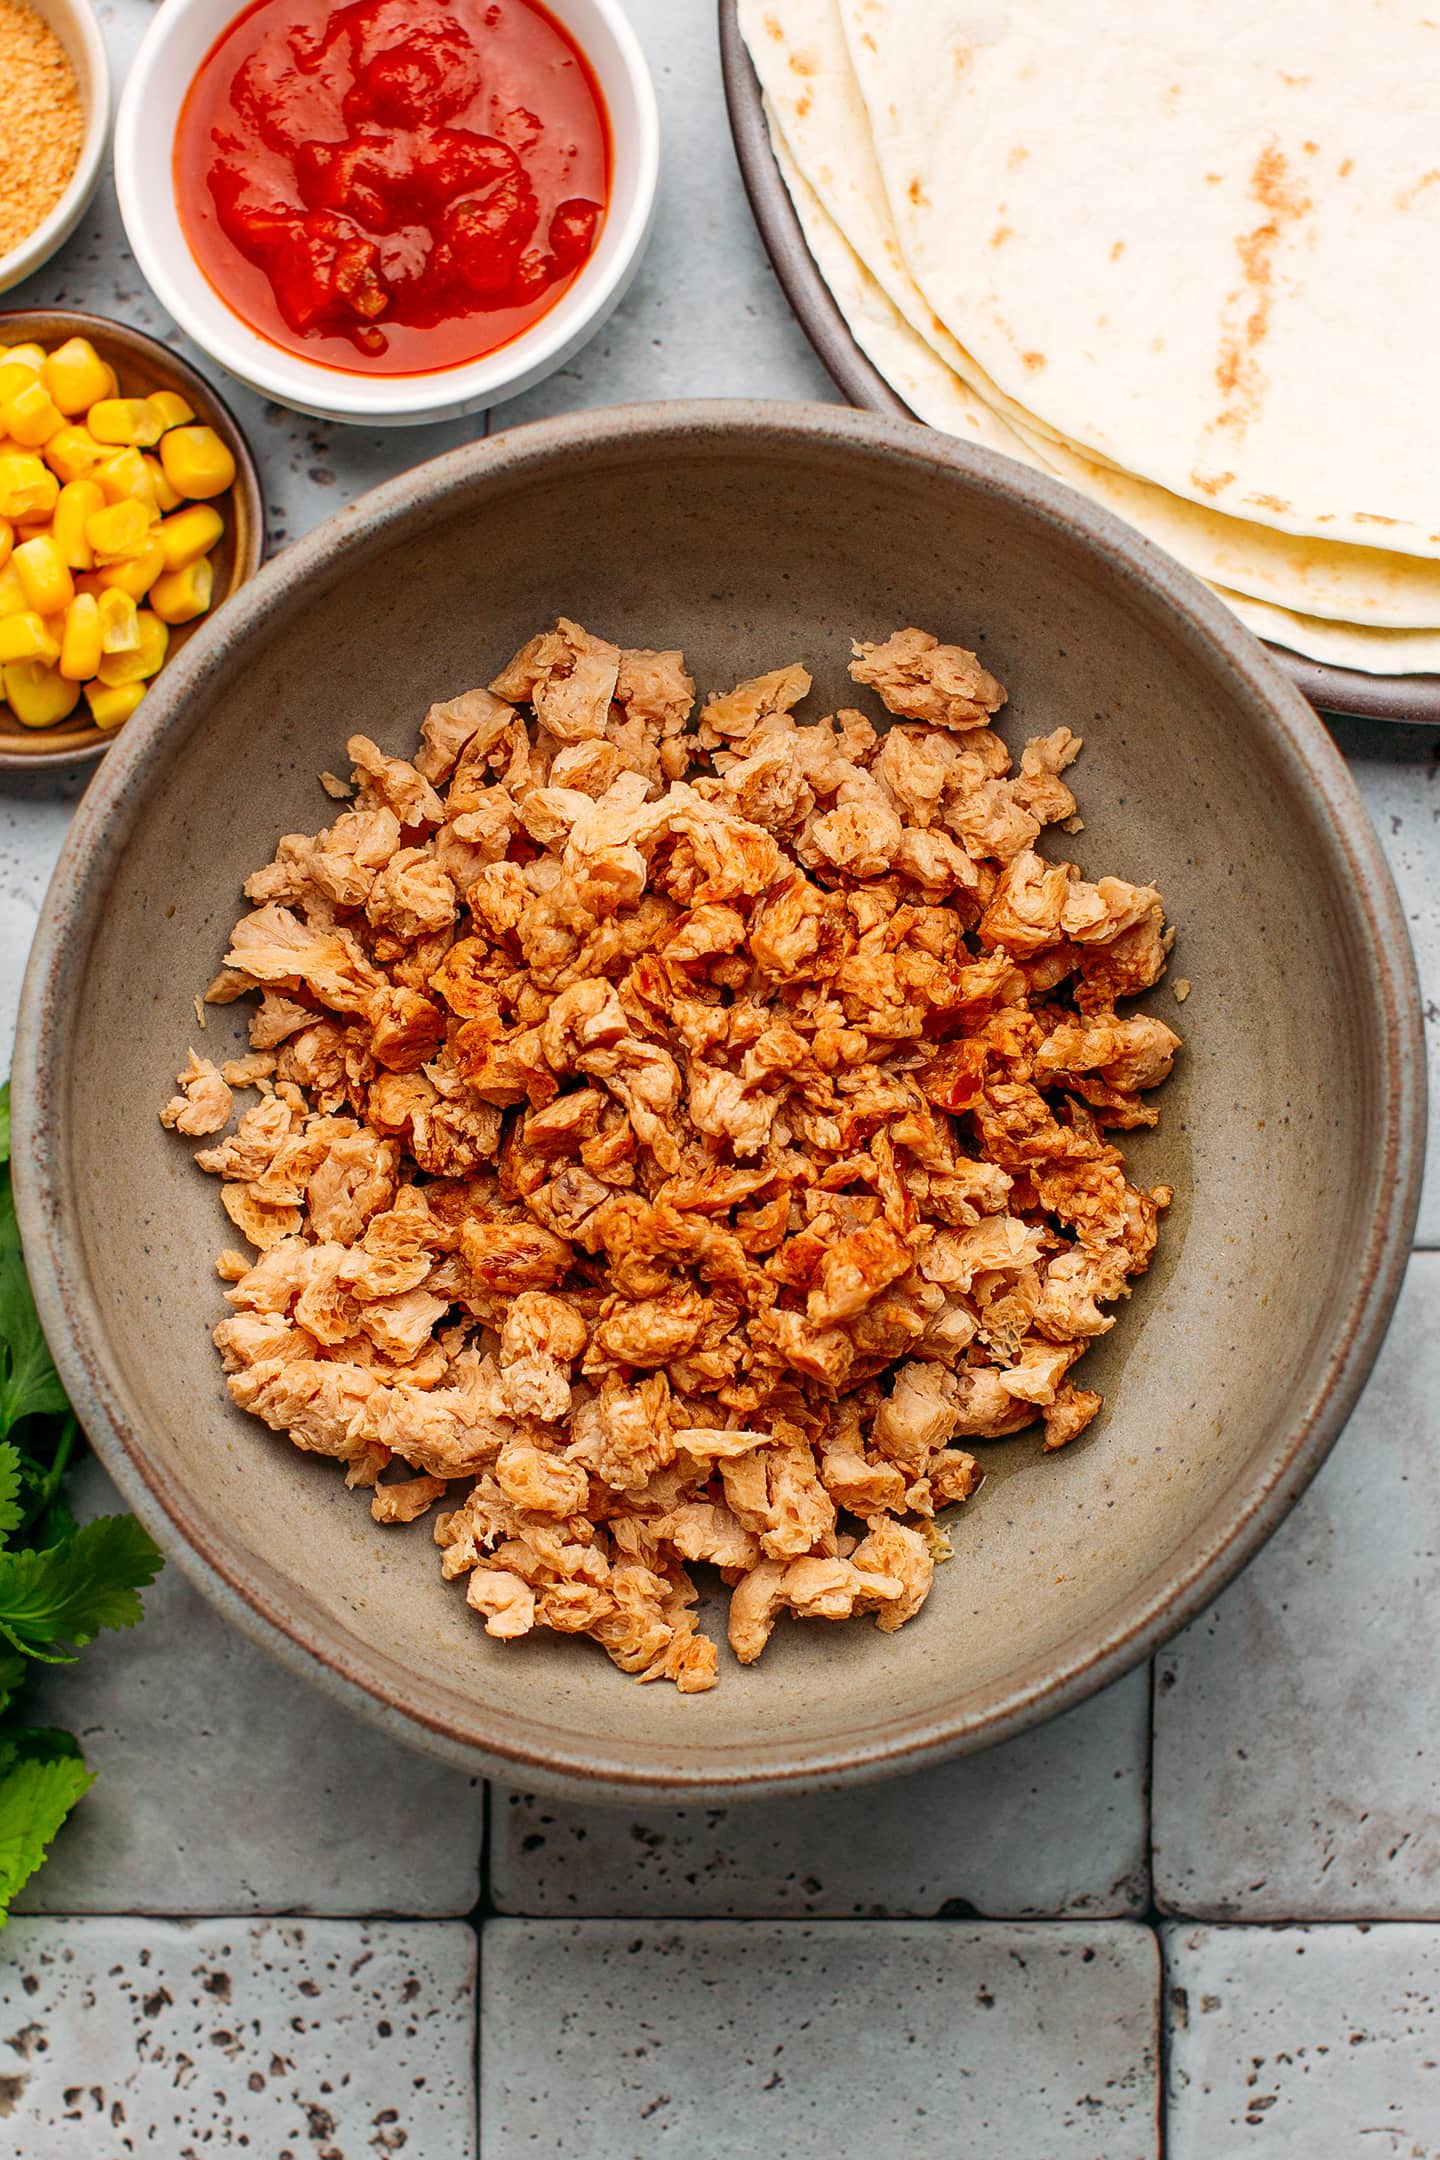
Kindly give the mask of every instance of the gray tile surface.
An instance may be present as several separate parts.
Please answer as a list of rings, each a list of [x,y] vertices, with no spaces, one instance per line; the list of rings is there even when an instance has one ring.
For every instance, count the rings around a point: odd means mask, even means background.
[[[494,1921],[484,1928],[482,1967],[482,2146],[487,2160],[553,2155],[558,2160],[716,2160],[771,2153],[798,2160],[849,2153],[937,2160],[1156,2160],[1158,1957],[1150,1931],[1129,1925],[794,1924]]]
[[[1436,1405],[1440,1398],[1440,1253],[1414,1256],[1395,1324],[1356,1415],[1314,1485],[1262,1553],[1206,1616],[1192,1625],[1157,1661],[1153,1831],[1156,1896],[1164,1908],[1205,1918],[1440,1917],[1440,1676],[1432,1643],[1440,1512],[1435,1471]]]
[[[1440,1929],[1393,1924],[1373,1929],[1339,1926],[1306,1929],[1168,1928],[1165,1933],[1168,2064],[1166,2160],[1229,2160],[1246,2153],[1272,2160],[1436,2160],[1440,2153]]]
[[[1371,813],[1400,893],[1420,973],[1430,1074],[1429,1151],[1416,1242],[1425,1247],[1440,1247],[1440,730],[1397,724],[1336,720],[1331,728]]]
[[[419,2160],[469,2160],[475,2151],[474,2010],[475,1936],[469,1926],[215,1920],[192,1925],[114,1919],[14,1921],[4,1935],[0,1968],[0,2148],[18,2160],[119,2160],[134,2153],[160,2160],[199,2160],[200,2154],[246,2152],[259,2160],[363,2160],[405,2152]]]
[[[24,1707],[29,1722],[66,1724],[76,1731],[97,1781],[59,1836],[50,1862],[23,1896],[26,1909],[46,1912],[403,1914],[444,1917],[468,1913],[478,1899],[484,1794],[478,1782],[396,1743],[290,1674],[233,1630],[171,1565],[145,1595],[146,1617],[140,1629],[100,1637],[75,1665],[46,1672],[27,1692]],[[93,1461],[74,1480],[73,1500],[82,1515],[110,1512],[123,1504]]]
[[[8,1072],[22,980],[41,905],[75,805],[89,773],[20,775],[0,772],[0,1079]]]
[[[492,1807],[491,1893],[499,1911],[543,1915],[643,1914],[650,1917],[931,1915],[1008,1917],[1128,1915],[1142,1911],[1149,1897],[1145,1834],[1150,1675],[1142,1669],[1094,1701],[1004,1746],[909,1778],[838,1793],[796,1796],[729,1809],[599,1809],[495,1790]]]

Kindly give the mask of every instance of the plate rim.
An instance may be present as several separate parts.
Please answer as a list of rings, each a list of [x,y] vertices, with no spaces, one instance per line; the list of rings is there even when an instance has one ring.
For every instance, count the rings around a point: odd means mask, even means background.
[[[736,157],[755,223],[780,286],[815,352],[839,389],[854,406],[926,425],[865,355],[809,250],[800,222],[772,149],[759,80],[739,25],[738,0],[718,0],[722,79]],[[1313,660],[1265,640],[1258,640],[1275,663],[1320,713],[1440,727],[1440,673],[1381,676]]]

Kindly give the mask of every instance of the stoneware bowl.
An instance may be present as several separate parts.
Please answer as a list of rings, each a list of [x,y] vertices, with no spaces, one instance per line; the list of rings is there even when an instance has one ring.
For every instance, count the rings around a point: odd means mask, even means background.
[[[468,446],[368,495],[265,569],[165,673],[80,806],[46,902],[24,995],[16,1068],[16,1185],[39,1308],[69,1392],[117,1484],[179,1563],[246,1632],[386,1726],[474,1770],[549,1789],[710,1799],[897,1771],[1000,1740],[1113,1680],[1203,1607],[1282,1519],[1341,1429],[1382,1339],[1410,1242],[1421,1163],[1423,1072],[1417,985],[1399,905],[1367,816],[1323,727],[1246,632],[1171,560],[1059,485],[914,426],[836,408],[696,403],[574,415]],[[1033,1434],[982,1447],[987,1481],[954,1523],[955,1551],[920,1618],[902,1631],[783,1623],[760,1664],[742,1671],[722,1648],[721,1685],[693,1699],[626,1681],[588,1642],[493,1643],[440,1575],[428,1523],[382,1531],[331,1463],[305,1456],[229,1406],[208,1332],[225,1311],[213,1259],[234,1237],[210,1182],[156,1118],[190,1042],[219,1058],[243,1041],[243,1007],[213,1009],[203,1038],[192,1007],[242,906],[239,885],[287,829],[313,829],[334,810],[313,776],[341,766],[352,729],[408,753],[427,704],[487,679],[526,635],[562,611],[625,643],[684,646],[702,689],[802,656],[824,701],[858,702],[844,671],[851,638],[915,622],[973,642],[1011,688],[1007,737],[1070,722],[1086,739],[1078,768],[1082,864],[1160,883],[1180,937],[1173,970],[1194,985],[1182,1009],[1164,982],[1147,1001],[1186,1036],[1157,1132],[1128,1136],[1141,1177],[1177,1188],[1155,1264],[1083,1370],[1107,1406],[1083,1439],[1047,1459]]]
[[[126,325],[80,311],[58,309],[0,311],[0,346],[36,342],[49,349],[73,336],[86,337],[116,372],[122,396],[142,396],[161,389],[180,392],[202,422],[209,424],[225,441],[236,461],[236,481],[214,504],[225,519],[225,532],[214,554],[215,580],[213,611],[255,573],[263,559],[265,543],[264,502],[257,470],[240,428],[228,406],[195,369],[159,341]],[[68,718],[52,728],[23,728],[0,696],[0,770],[34,770],[94,761],[118,739],[118,731],[95,727],[83,698]],[[202,625],[198,621],[172,630],[167,669]]]
[[[75,73],[83,124],[77,163],[68,183],[46,219],[13,248],[0,254],[0,293],[5,291],[36,272],[69,238],[94,195],[103,168],[110,132],[112,91],[109,63],[98,20],[89,0],[27,0],[55,34]]]
[[[407,376],[352,373],[293,354],[255,331],[219,296],[190,251],[177,200],[173,153],[176,131],[190,83],[215,42],[245,9],[244,0],[164,0],[127,75],[117,118],[113,157],[120,212],[137,262],[169,313],[206,353],[258,393],[311,415],[364,425],[413,425],[478,412],[518,394],[564,364],[603,324],[625,293],[640,263],[652,224],[659,165],[659,123],[653,83],[622,0],[549,0],[550,10],[584,52],[602,94],[610,126],[612,170],[609,206],[594,253],[558,303],[509,343],[474,361]]]

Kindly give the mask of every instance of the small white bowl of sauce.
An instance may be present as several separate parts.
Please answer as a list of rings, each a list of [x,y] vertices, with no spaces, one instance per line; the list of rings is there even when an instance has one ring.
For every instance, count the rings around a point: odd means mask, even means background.
[[[116,125],[115,170],[122,217],[140,267],[175,321],[218,362],[260,394],[320,417],[369,425],[402,425],[459,416],[511,398],[565,362],[606,319],[628,286],[648,240],[658,175],[659,133],[653,84],[619,0],[258,0],[164,0],[127,80]]]

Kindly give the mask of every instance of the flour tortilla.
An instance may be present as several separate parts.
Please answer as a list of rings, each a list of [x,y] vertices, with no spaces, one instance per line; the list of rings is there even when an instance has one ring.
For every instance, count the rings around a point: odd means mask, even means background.
[[[766,106],[777,163],[793,201],[807,245],[864,353],[922,421],[1075,484],[1070,473],[1059,472],[969,390],[897,311],[853,251],[797,167],[772,109]],[[1381,675],[1440,670],[1440,632],[1373,630],[1325,620],[1265,603],[1207,580],[1247,626],[1259,636],[1312,658]],[[1080,488],[1098,501],[1109,499],[1100,489]]]
[[[1440,11],[1428,0],[1191,0],[1186,9],[1133,7],[1128,0],[841,0],[842,20],[905,260],[928,304],[1004,393],[1077,448],[1188,499],[1285,531],[1440,558],[1440,412],[1433,357],[1440,346]]]
[[[800,171],[768,100],[766,109],[776,161],[794,205],[808,249],[862,351],[918,417],[936,428],[1013,457],[1032,468],[1049,470],[1024,440],[950,369],[904,319],[844,237]]]
[[[1440,627],[1440,562],[1292,536],[1203,508],[1092,460],[1037,428],[1028,415],[1004,399],[934,316],[904,265],[867,129],[867,116],[845,45],[837,0],[740,0],[740,19],[764,85],[767,123],[811,252],[860,346],[921,419],[1054,473],[1126,519],[1205,579],[1279,607],[1337,621],[1407,629]],[[982,400],[1000,426],[977,419],[974,408]],[[928,366],[920,341],[941,366]]]
[[[1440,675],[1440,633],[1429,631],[1386,630],[1353,627],[1266,605],[1217,586],[1216,590],[1248,628],[1267,641],[1317,661],[1378,676]]]

